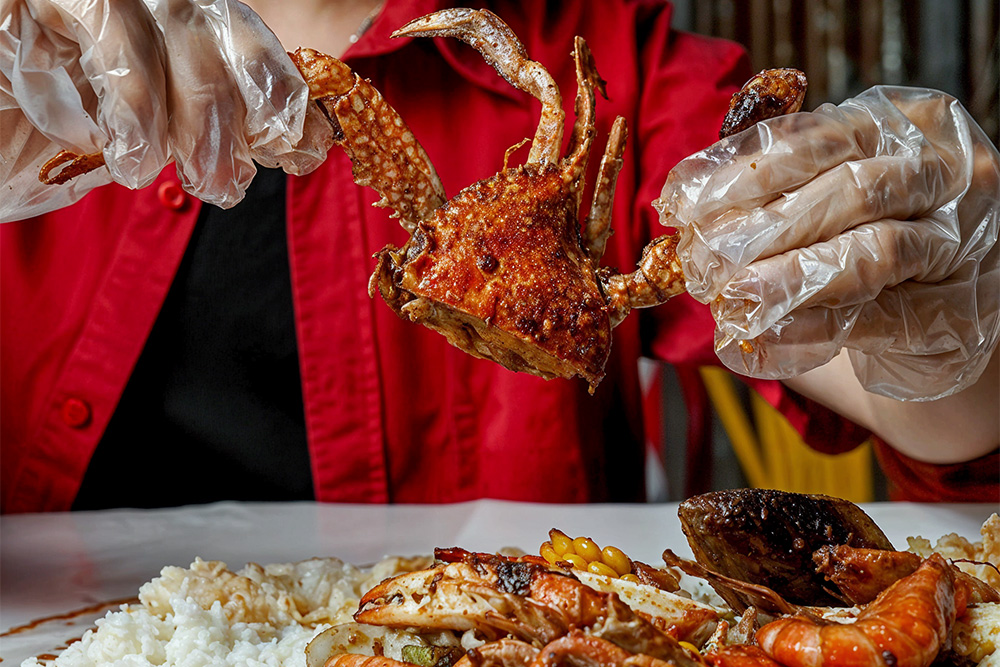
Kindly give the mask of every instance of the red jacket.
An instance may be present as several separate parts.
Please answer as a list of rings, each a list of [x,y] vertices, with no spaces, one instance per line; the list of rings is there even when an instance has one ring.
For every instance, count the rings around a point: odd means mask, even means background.
[[[637,360],[644,350],[676,364],[686,379],[699,364],[715,363],[709,310],[686,297],[629,318],[616,330],[606,378],[592,397],[584,381],[546,381],[473,358],[449,346],[441,335],[399,319],[380,299],[369,299],[366,290],[374,253],[390,242],[401,246],[407,235],[385,210],[371,207],[377,195],[352,183],[350,163],[341,150],[333,149],[324,165],[312,175],[288,178],[288,239],[307,430],[316,496],[321,501],[442,502],[488,497],[561,502],[642,499],[643,430]],[[171,167],[150,187],[136,193],[114,185],[95,191],[69,209],[2,227],[2,509],[9,512],[68,509],[165,298],[199,213],[199,202],[182,192]],[[614,230],[604,263],[630,270],[647,240],[661,232],[651,205],[673,163],[714,141],[730,95],[750,75],[746,58],[737,45],[670,31],[668,7],[655,3],[490,3],[520,36],[532,58],[548,67],[563,91],[569,119],[575,91],[571,38],[585,35],[608,87],[609,101],[599,100],[597,146],[601,147],[614,116],[625,116],[631,133],[614,205]],[[388,40],[391,29],[438,7],[434,0],[389,1],[372,28],[344,58],[400,111],[434,162],[449,193],[501,169],[505,149],[534,134],[539,105],[503,81],[476,53],[456,40]],[[861,430],[785,391],[779,383],[753,383],[815,444],[841,450],[863,439]],[[684,385],[696,415],[705,405],[694,380]],[[695,444],[708,433],[695,431]]]

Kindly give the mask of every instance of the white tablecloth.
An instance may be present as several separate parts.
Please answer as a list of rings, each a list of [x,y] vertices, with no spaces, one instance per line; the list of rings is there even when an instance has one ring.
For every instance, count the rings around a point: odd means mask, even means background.
[[[545,505],[489,501],[440,506],[327,505],[314,503],[228,503],[159,510],[129,510],[0,516],[0,632],[44,618],[111,600],[134,596],[140,585],[156,576],[164,565],[188,566],[196,557],[225,561],[234,570],[250,562],[267,563],[296,561],[315,556],[333,556],[358,564],[371,563],[386,555],[428,554],[437,546],[460,546],[471,550],[492,551],[512,545],[534,553],[553,526],[573,535],[588,535],[602,545],[618,545],[635,559],[658,564],[664,548],[690,555],[678,522],[676,504],[622,505]],[[903,503],[879,503],[863,506],[897,548],[906,548],[906,536],[921,535],[933,540],[952,531],[978,541],[980,526],[997,507],[982,505],[922,505]],[[26,645],[40,636],[39,629],[0,637],[0,655],[8,665],[20,662],[22,652],[46,649]]]

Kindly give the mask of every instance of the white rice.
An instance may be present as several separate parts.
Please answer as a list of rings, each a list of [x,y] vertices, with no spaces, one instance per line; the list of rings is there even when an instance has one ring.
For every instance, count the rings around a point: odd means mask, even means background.
[[[350,621],[364,592],[385,577],[429,564],[429,559],[406,559],[392,558],[367,569],[360,569],[335,559],[315,559],[298,563],[261,566],[252,563],[238,572],[229,571],[224,563],[196,560],[190,568],[166,567],[160,576],[140,588],[140,605],[125,605],[96,622],[96,628],[86,632],[82,639],[65,649],[54,661],[54,667],[217,667],[228,666],[306,667],[305,647],[316,634],[333,625]],[[21,667],[52,667],[53,663],[32,658],[23,662]]]

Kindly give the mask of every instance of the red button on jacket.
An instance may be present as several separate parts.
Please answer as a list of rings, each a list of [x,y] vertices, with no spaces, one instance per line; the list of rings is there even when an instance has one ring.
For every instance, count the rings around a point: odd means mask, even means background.
[[[76,398],[69,398],[63,404],[61,411],[61,415],[65,424],[74,428],[80,428],[85,426],[90,422],[91,416],[91,410],[89,405],[83,400]]]
[[[157,195],[160,202],[165,207],[171,210],[177,210],[181,209],[185,206],[187,199],[187,195],[177,181],[170,180],[162,183],[157,189]]]

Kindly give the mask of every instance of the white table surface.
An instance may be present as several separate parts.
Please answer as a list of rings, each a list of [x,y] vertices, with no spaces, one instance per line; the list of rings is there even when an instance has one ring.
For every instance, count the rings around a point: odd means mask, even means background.
[[[512,545],[534,553],[553,526],[569,534],[590,536],[601,545],[614,544],[635,559],[657,564],[665,547],[685,556],[691,554],[677,519],[677,503],[637,505],[543,505],[485,500],[453,505],[426,506],[295,503],[227,503],[158,510],[125,510],[0,516],[0,633],[39,619],[133,595],[165,565],[188,566],[196,557],[225,561],[234,571],[249,562],[270,563],[295,561],[317,556],[333,556],[358,564],[371,563],[386,555],[430,554],[434,547],[458,546],[477,551],[492,551]],[[905,548],[907,536],[921,535],[933,541],[951,531],[978,541],[981,524],[999,508],[989,505],[879,503],[862,506],[897,548]],[[18,664],[21,638],[0,637],[0,658]]]

